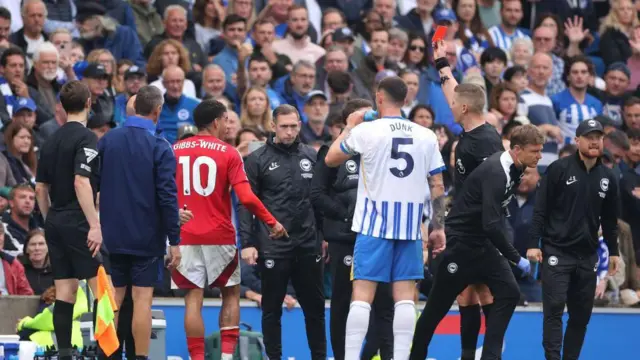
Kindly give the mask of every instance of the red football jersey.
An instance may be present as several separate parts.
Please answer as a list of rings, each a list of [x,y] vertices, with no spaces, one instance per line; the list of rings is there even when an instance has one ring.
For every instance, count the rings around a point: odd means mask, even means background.
[[[236,245],[235,229],[231,219],[232,205],[230,191],[230,187],[241,182],[248,181],[241,156],[234,147],[212,136],[197,135],[178,142],[173,146],[177,164],[176,179],[178,194],[178,205],[182,208],[186,205],[188,210],[192,211],[194,218],[181,227],[181,245]]]

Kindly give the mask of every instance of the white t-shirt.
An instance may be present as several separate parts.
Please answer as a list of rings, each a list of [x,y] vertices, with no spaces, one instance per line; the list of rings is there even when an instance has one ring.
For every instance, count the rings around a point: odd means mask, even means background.
[[[41,35],[37,40],[33,40],[29,38],[26,36],[24,36],[24,40],[25,39],[27,44],[27,48],[26,52],[28,57],[32,59],[33,55],[40,45],[42,45],[45,41],[44,37]]]
[[[200,97],[196,96],[196,91],[194,83],[190,80],[189,79],[185,79],[183,85],[183,94],[189,97],[194,98],[198,98]],[[158,88],[162,91],[163,95],[166,91],[166,89],[164,86],[162,82],[162,78],[160,77],[159,79],[149,84],[149,85],[154,86]]]
[[[360,234],[394,240],[421,240],[420,226],[425,208],[425,199],[431,198],[427,177],[443,172],[445,168],[439,149],[437,137],[433,131],[399,117],[388,117],[357,125],[340,145],[343,152],[353,155],[360,154],[360,180],[358,186],[356,207],[352,225],[352,230]]]

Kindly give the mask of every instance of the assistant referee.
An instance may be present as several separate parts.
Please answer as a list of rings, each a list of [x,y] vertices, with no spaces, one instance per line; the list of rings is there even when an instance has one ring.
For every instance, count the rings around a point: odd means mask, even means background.
[[[88,87],[79,81],[70,81],[61,88],[60,101],[68,116],[67,122],[47,140],[40,152],[40,164],[36,178],[36,191],[38,203],[45,221],[45,233],[56,290],[56,298],[53,315],[53,323],[59,351],[59,360],[70,360],[75,356],[71,341],[72,321],[79,279],[87,279],[92,292],[97,295],[97,272],[100,262],[98,256],[102,242],[102,232],[95,204],[99,170],[99,165],[96,135],[86,127],[91,105],[91,94]]]
[[[543,328],[543,344],[547,360],[560,360],[562,348],[564,360],[578,359],[592,311],[597,280],[598,256],[598,231],[601,225],[604,240],[609,250],[609,274],[615,274],[619,266],[617,235],[617,220],[619,213],[618,182],[612,170],[602,164],[600,159],[603,149],[603,127],[597,120],[588,120],[580,123],[576,131],[576,142],[578,150],[575,154],[555,161],[549,166],[538,190],[532,222],[530,244],[527,256],[531,261],[543,263],[542,272],[543,306],[544,319]],[[566,304],[569,316],[563,344],[562,318]]]

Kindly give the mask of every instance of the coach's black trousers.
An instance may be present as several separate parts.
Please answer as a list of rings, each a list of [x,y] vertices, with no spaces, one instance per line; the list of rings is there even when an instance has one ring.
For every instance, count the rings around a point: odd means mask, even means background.
[[[281,327],[281,319],[283,307],[283,301],[286,295],[288,283],[290,278],[296,294],[295,296],[301,307],[305,318],[306,332],[312,360],[326,360],[325,305],[323,277],[323,258],[319,255],[308,255],[285,259],[275,259],[265,258],[260,261],[261,271],[262,301],[262,328],[267,356],[271,360],[278,360],[282,358]]]
[[[597,252],[590,256],[577,256],[547,245],[543,250],[544,259],[542,273],[543,309],[544,314],[543,331],[543,344],[547,360],[575,360],[579,358],[587,327],[591,317],[597,280],[597,273],[598,257]],[[566,330],[563,341],[563,326],[562,321],[565,305],[567,306],[568,318]],[[561,349],[564,354],[561,358]]]
[[[337,242],[329,244],[330,263],[333,287],[330,312],[330,329],[331,343],[335,360],[344,360],[346,323],[350,307],[352,291],[351,273],[354,245],[346,243]],[[390,284],[380,282],[377,289],[375,299],[373,303],[369,327],[364,348],[362,354],[362,359],[368,360],[375,356],[379,349],[382,360],[391,360],[393,356],[393,325],[394,305]]]
[[[471,248],[453,237],[449,242],[446,250],[434,260],[434,276],[433,285],[428,297],[427,303],[416,325],[410,359],[415,360],[423,360],[427,358],[428,347],[438,324],[446,315],[457,296],[467,285],[478,283],[483,283],[487,285],[494,297],[494,303],[491,311],[491,315],[487,320],[486,330],[481,360],[501,360],[504,335],[520,297],[519,288],[508,262],[493,245],[488,244],[482,248]]]

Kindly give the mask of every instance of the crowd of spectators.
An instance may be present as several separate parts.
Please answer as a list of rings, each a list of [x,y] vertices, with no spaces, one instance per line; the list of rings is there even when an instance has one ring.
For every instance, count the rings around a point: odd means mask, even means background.
[[[171,144],[193,131],[193,109],[203,99],[214,98],[229,106],[229,130],[225,140],[245,156],[263,144],[273,128],[271,110],[281,104],[294,105],[301,115],[300,141],[317,149],[336,138],[344,125],[340,113],[345,102],[354,98],[373,99],[377,83],[387,76],[399,75],[410,89],[402,111],[409,120],[435,131],[448,169],[444,178],[449,192],[455,172],[454,153],[462,128],[454,122],[433,63],[431,37],[437,25],[447,25],[447,57],[459,82],[478,84],[486,92],[486,119],[501,135],[506,146],[513,128],[531,122],[548,136],[539,169],[527,169],[515,199],[509,206],[509,223],[514,246],[525,256],[536,188],[547,165],[560,157],[575,155],[573,140],[578,122],[594,118],[606,127],[604,162],[619,174],[622,205],[619,242],[626,269],[613,277],[602,274],[596,295],[600,304],[639,306],[640,297],[640,161],[640,4],[629,0],[598,1],[522,0],[149,0],[0,0],[0,181],[0,208],[3,224],[0,228],[0,295],[41,295],[53,285],[41,219],[36,203],[33,187],[41,144],[67,120],[58,98],[59,87],[70,79],[83,80],[91,91],[93,113],[87,125],[100,137],[126,120],[126,101],[147,83],[162,89],[166,100],[157,126]],[[243,296],[261,304],[260,274],[257,267],[242,266]],[[523,301],[541,301],[538,278],[521,279]],[[178,296],[167,275],[165,284],[156,290],[156,296]],[[293,289],[285,299],[287,307],[296,305]],[[328,275],[325,293],[329,299],[332,289]],[[207,296],[220,296],[214,289]]]

